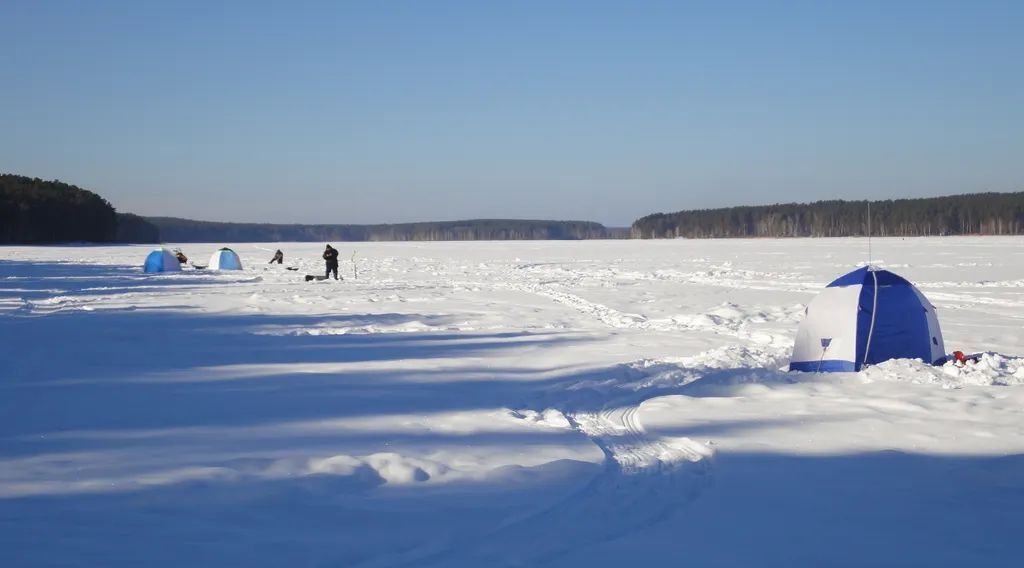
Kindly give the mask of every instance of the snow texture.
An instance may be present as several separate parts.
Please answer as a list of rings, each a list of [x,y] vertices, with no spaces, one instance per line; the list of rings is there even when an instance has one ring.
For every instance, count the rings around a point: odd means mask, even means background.
[[[915,360],[893,360],[846,375],[785,372],[804,307],[827,282],[861,264],[866,243],[859,239],[429,243],[363,243],[340,246],[344,281],[304,281],[303,275],[322,273],[321,244],[233,244],[245,270],[142,274],[147,247],[0,247],[0,566],[607,566],[640,565],[757,566],[1015,566],[1024,558],[1024,238],[875,239],[877,263],[913,281],[937,308],[948,349],[981,354],[975,362],[934,367]],[[223,244],[183,245],[187,255],[203,259]],[[264,263],[280,247],[296,271]]]

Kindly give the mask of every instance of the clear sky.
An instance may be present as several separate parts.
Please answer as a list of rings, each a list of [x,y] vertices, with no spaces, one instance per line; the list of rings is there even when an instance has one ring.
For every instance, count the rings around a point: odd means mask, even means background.
[[[365,223],[486,217],[584,219],[622,226],[647,213],[692,208],[822,199],[937,195],[962,192],[1024,190],[1024,1],[672,2],[537,1],[191,2],[2,0],[0,9],[0,171],[65,181],[96,190],[122,211],[218,220]]]

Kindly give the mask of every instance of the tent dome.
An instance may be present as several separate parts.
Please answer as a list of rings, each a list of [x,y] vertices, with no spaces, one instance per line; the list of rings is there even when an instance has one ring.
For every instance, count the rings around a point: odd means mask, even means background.
[[[212,254],[208,268],[215,270],[242,270],[242,264],[237,254],[231,248],[223,247]]]
[[[173,253],[164,248],[158,248],[149,253],[144,262],[144,273],[181,272],[181,267],[180,263]]]
[[[789,370],[806,371],[860,371],[864,366],[898,358],[916,358],[932,364],[943,363],[945,356],[944,345],[935,309],[917,288],[903,278],[891,272],[870,267],[863,267],[838,278],[810,302],[798,331]]]

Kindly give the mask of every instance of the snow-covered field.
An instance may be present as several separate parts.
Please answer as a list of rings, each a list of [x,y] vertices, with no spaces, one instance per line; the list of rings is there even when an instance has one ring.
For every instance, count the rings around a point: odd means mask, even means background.
[[[0,247],[0,566],[684,566],[1024,566],[1024,359],[1024,238],[876,239],[875,262],[913,280],[938,308],[948,350],[992,353],[965,369],[894,360],[858,374],[801,374],[784,372],[804,305],[830,280],[863,262],[867,246],[862,239],[785,240],[425,243],[338,243],[345,281],[303,282],[302,274],[322,272],[321,244],[279,244],[296,273],[265,264],[276,245],[234,244],[247,268],[242,273],[187,272],[146,277],[140,267],[149,247]],[[182,246],[187,254],[204,262],[219,244]]]

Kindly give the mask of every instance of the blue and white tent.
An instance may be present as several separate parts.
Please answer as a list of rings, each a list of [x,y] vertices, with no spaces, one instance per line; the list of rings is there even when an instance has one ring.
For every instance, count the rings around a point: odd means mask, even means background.
[[[173,253],[162,247],[151,251],[146,258],[144,264],[144,273],[181,272],[181,264]]]
[[[242,264],[237,254],[230,248],[224,247],[216,251],[211,257],[208,268],[215,270],[242,270]]]
[[[911,283],[894,273],[868,266],[858,269],[836,279],[808,305],[805,317],[798,330],[789,370],[804,371],[860,371],[864,366],[898,358],[916,358],[932,364],[941,364],[945,358],[943,339],[934,307]]]

